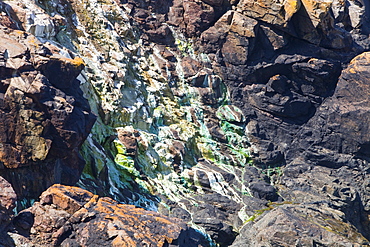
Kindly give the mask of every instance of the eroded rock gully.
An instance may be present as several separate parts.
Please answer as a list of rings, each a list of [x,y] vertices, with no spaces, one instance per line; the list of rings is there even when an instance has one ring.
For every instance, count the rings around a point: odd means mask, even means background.
[[[54,183],[76,184],[90,192],[70,187],[56,187],[68,193],[82,193],[92,200],[92,192],[102,197],[108,196],[119,202],[143,207],[187,222],[221,246],[367,246],[370,238],[369,219],[369,142],[369,93],[370,30],[368,2],[327,0],[257,1],[246,0],[100,1],[84,0],[20,1],[14,0],[1,3],[0,67],[1,95],[1,175],[12,184],[20,200],[36,199],[42,190]],[[14,218],[3,217],[7,227],[17,224],[25,226],[24,231],[16,227],[4,239],[18,241],[42,241],[46,244],[89,246],[90,226],[97,219],[107,220],[104,212],[94,207],[94,215],[72,223],[69,217],[91,203],[77,200],[79,210],[66,209],[76,204],[71,200],[58,207],[43,195],[41,201]],[[193,231],[185,225],[155,214],[163,220],[154,222],[163,228],[159,232],[149,227],[150,245],[164,246],[180,236],[179,230]],[[127,208],[127,221],[154,214],[128,206],[118,206],[109,199],[93,199],[121,220],[120,211],[112,208]],[[37,213],[47,208],[48,213],[61,216],[63,224],[46,230],[40,225],[44,218]],[[141,245],[134,239],[142,240],[140,224],[126,238],[130,246]],[[117,231],[109,238],[100,238],[101,244],[113,245],[113,239],[125,239],[126,233]],[[163,234],[164,228],[173,226],[176,231]],[[86,162],[82,176],[83,163],[78,150]],[[183,241],[190,241],[190,235],[184,235]],[[208,245],[194,240],[194,244]]]

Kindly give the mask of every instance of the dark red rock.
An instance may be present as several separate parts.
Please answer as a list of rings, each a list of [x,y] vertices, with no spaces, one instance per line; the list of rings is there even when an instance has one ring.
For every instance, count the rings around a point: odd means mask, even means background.
[[[250,43],[248,39],[244,37],[241,37],[233,33],[229,33],[223,46],[221,51],[225,62],[228,63],[235,65],[241,65],[246,64],[246,63],[248,56],[248,51],[249,45]]]
[[[4,179],[5,178],[0,177],[0,187],[1,185],[0,194],[0,209],[3,210],[10,212],[15,206],[16,199],[17,197],[10,183]]]

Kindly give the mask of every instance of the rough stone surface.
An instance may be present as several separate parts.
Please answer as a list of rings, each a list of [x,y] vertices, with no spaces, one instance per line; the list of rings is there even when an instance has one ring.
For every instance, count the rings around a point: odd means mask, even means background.
[[[0,233],[0,241],[4,241],[1,239],[6,238],[4,234],[8,225],[10,222],[12,213],[12,209],[14,209],[16,200],[17,200],[17,197],[12,187],[9,182],[4,179],[4,178],[0,177]]]
[[[370,58],[370,53],[363,53],[352,60],[347,68],[342,72],[333,96],[326,100],[317,110],[316,114],[305,126],[300,133],[301,136],[306,136],[305,140],[294,141],[294,143],[301,142],[304,147],[309,147],[307,151],[306,160],[318,164],[335,168],[343,165],[350,166],[356,166],[356,159],[363,159],[367,160],[369,156],[369,142],[370,138],[368,120],[370,112],[370,104],[367,97],[370,90],[368,75],[368,70]],[[290,152],[294,153],[294,147]],[[303,151],[299,147],[298,152]],[[329,151],[332,155],[328,155]]]
[[[1,209],[7,211],[11,211],[14,207],[15,206],[16,196],[14,191],[11,185],[5,179],[1,177],[0,179],[1,181],[1,192],[0,197],[1,197],[0,201],[0,205]]]
[[[321,246],[354,246],[352,245],[362,246],[370,243],[362,235],[357,233],[355,229],[351,224],[343,222],[340,217],[341,212],[330,208],[326,208],[322,206],[312,206],[282,205],[267,212],[254,224],[248,223],[243,228],[240,235],[231,246],[235,247],[248,246]]]
[[[106,1],[82,1],[52,0],[48,1],[14,0],[1,5],[1,21],[14,38],[16,28],[27,30],[35,36],[23,32],[23,44],[20,40],[10,53],[0,50],[3,57],[1,75],[9,75],[10,70],[20,71],[18,76],[6,76],[3,88],[3,103],[23,92],[21,106],[28,106],[28,91],[47,81],[60,98],[47,105],[62,106],[68,110],[60,112],[61,118],[51,117],[50,121],[61,127],[71,110],[71,99],[60,94],[75,85],[76,75],[81,82],[81,87],[98,119],[80,150],[87,163],[78,185],[102,197],[109,196],[122,203],[132,204],[170,216],[176,216],[194,225],[214,243],[223,246],[352,246],[369,245],[369,105],[368,70],[370,43],[369,6],[366,1],[308,0],[287,0],[231,1],[203,0],[144,1],[138,0]],[[14,163],[5,162],[29,158],[35,163],[43,160],[44,166],[31,170],[41,182],[50,172],[45,168],[53,149],[44,128],[41,136],[22,131],[25,136],[11,135],[28,143],[27,152],[15,157],[18,148],[3,154],[4,167]],[[25,210],[13,223],[25,231],[36,224]],[[68,227],[55,235],[58,240],[73,244],[77,241]],[[34,55],[27,45],[28,37],[38,37],[37,45],[47,52]],[[70,66],[80,61],[75,57],[81,57],[85,64],[82,75]],[[61,219],[80,206],[74,204],[59,211]],[[16,191],[22,185],[31,188],[32,184],[9,179]],[[70,137],[70,146],[77,149],[83,138]],[[20,80],[35,82],[33,87],[23,88]],[[8,233],[21,244],[28,238]],[[47,235],[35,233],[34,237],[46,241]],[[74,58],[67,61],[54,53]],[[62,172],[60,180],[71,178]],[[36,122],[27,123],[28,127],[38,126]],[[104,198],[101,203],[115,204]],[[18,104],[13,103],[9,109],[13,110]],[[28,166],[20,161],[16,166]],[[66,154],[57,149],[58,156]],[[127,210],[136,216],[136,210]],[[182,239],[190,239],[191,233]]]
[[[78,153],[78,149],[86,138],[94,122],[95,118],[79,87],[79,82],[76,78],[84,67],[84,61],[78,57],[71,59],[67,51],[58,48],[50,43],[42,44],[35,36],[23,31],[0,26],[0,134],[0,174],[12,184],[18,195],[18,200],[37,198],[40,193],[53,183],[60,182],[67,184],[77,183],[85,163]],[[66,53],[69,57],[61,55]]]
[[[149,211],[130,205],[119,204],[115,201],[106,197],[100,197],[80,188],[58,185],[54,185],[40,195],[40,202],[36,202],[32,207],[20,212],[14,220],[15,234],[10,236],[18,241],[28,241],[29,246],[127,246],[127,247],[148,245],[149,246],[206,246],[205,238],[193,229],[189,227],[179,219],[166,217],[154,212]],[[33,222],[28,225],[27,222]]]

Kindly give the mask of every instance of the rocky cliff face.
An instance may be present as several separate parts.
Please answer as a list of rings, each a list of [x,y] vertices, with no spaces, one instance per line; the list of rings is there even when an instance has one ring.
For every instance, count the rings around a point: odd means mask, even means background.
[[[18,23],[14,22],[15,15],[8,4],[1,3],[3,18],[0,33],[0,134],[0,175],[12,183],[20,202],[26,202],[37,198],[41,192],[54,183],[73,184],[77,182],[84,166],[84,161],[79,154],[79,148],[86,138],[95,120],[95,116],[91,112],[87,101],[82,94],[77,77],[85,65],[82,59],[78,57],[71,58],[72,54],[48,42],[43,44],[33,35],[24,31]]]
[[[340,243],[344,246],[369,244],[369,129],[369,82],[368,67],[370,56],[369,6],[367,1],[305,0],[286,1],[180,0],[143,1],[137,0],[105,1],[82,0],[20,1],[14,0],[1,3],[1,20],[3,28],[1,80],[3,95],[3,133],[0,158],[4,168],[0,172],[12,185],[21,198],[36,199],[42,190],[54,183],[74,184],[79,178],[78,185],[100,196],[109,196],[120,202],[135,205],[185,220],[220,246],[329,246]],[[86,163],[81,177],[82,162],[78,155],[78,148]],[[94,118],[91,112],[96,114],[96,124],[92,127]],[[41,237],[43,231],[34,227]],[[82,96],[88,99],[91,110]]]

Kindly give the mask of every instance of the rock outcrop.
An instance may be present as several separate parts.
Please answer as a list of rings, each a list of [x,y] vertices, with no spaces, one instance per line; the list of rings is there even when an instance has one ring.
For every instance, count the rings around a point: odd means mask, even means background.
[[[7,234],[7,231],[11,228],[11,224],[13,213],[13,209],[15,208],[16,204],[17,197],[10,183],[7,181],[2,177],[0,177],[0,244],[3,246],[12,246],[13,241],[11,237]]]
[[[77,182],[84,166],[84,161],[79,154],[79,148],[89,133],[95,119],[85,98],[79,86],[80,82],[76,79],[85,65],[82,59],[78,57],[71,58],[73,54],[50,43],[41,43],[35,36],[20,29],[11,29],[17,26],[9,16],[8,20],[11,24],[4,22],[7,26],[0,26],[0,145],[0,175],[7,179],[13,186],[20,201],[36,199],[42,192],[54,183],[73,184]],[[5,4],[1,3],[3,8],[11,8]]]
[[[278,207],[262,215],[256,223],[246,225],[232,246],[242,246],[246,243],[252,246],[258,246],[266,244],[280,244],[288,246],[300,244],[311,246],[318,244],[329,246],[333,243],[339,243],[343,246],[356,244],[361,246],[369,244],[369,223],[368,218],[369,206],[368,183],[369,179],[367,146],[369,141],[368,130],[368,118],[370,109],[368,100],[369,82],[368,70],[370,54],[366,52],[354,58],[340,76],[333,95],[327,98],[317,109],[313,117],[301,127],[286,156],[289,162],[283,169],[283,173],[277,185],[280,194],[286,201],[297,205],[287,205]],[[318,232],[303,233],[302,229],[308,229]],[[289,229],[285,226],[295,226]],[[307,227],[303,224],[312,224]],[[330,231],[332,236],[327,235]]]
[[[273,1],[269,0],[200,0],[144,1],[137,0],[103,1],[21,1],[13,0],[1,5],[2,38],[10,41],[0,43],[2,58],[1,68],[4,121],[0,159],[6,172],[0,172],[14,187],[21,199],[28,188],[45,188],[55,182],[73,183],[79,178],[79,186],[103,197],[108,196],[122,203],[132,204],[192,223],[219,246],[297,246],[368,245],[370,240],[369,215],[369,99],[369,76],[368,71],[370,43],[369,5],[366,1],[308,0]],[[125,219],[138,219],[139,208],[119,206],[109,199],[98,199],[87,192],[82,192],[91,203],[78,201],[78,211],[61,207],[61,218],[87,208],[96,215],[82,219],[47,230],[42,227],[42,215],[32,226],[31,239],[48,244],[77,244],[78,239],[85,240],[89,233],[73,231],[74,227],[90,226],[95,219],[106,221],[106,214],[93,205],[104,204],[121,220],[123,210],[129,215]],[[187,227],[169,220],[152,238],[158,243],[178,238],[178,232]],[[37,210],[56,209],[44,198],[25,213],[25,225],[31,225],[27,215],[37,214]],[[93,118],[76,81],[81,71],[80,86],[98,120],[89,133]],[[110,230],[113,238],[101,239],[101,244],[120,238],[127,233]],[[79,147],[86,162],[83,174],[79,177],[82,167],[77,154]],[[170,225],[177,229],[175,234],[163,235],[161,231]],[[21,179],[25,174],[31,174],[28,179]],[[37,193],[30,190],[34,199]]]
[[[370,138],[368,121],[368,117],[370,113],[370,104],[368,100],[368,96],[370,89],[369,70],[370,53],[366,52],[354,58],[342,73],[339,79],[333,96],[329,98],[318,108],[316,113],[299,132],[299,136],[305,136],[304,140],[294,140],[293,146],[298,148],[292,148],[289,150],[288,157],[296,157],[299,155],[293,153],[299,153],[302,158],[313,163],[332,168],[337,168],[343,166],[356,167],[364,162],[360,160],[368,161],[369,153],[369,142]]]
[[[60,185],[54,185],[41,194],[39,202],[35,202],[33,206],[20,212],[6,225],[2,223],[2,237],[7,236],[6,242],[0,237],[1,244],[8,246],[123,246],[131,247],[138,246],[202,246],[209,246],[203,235],[191,228],[179,219],[166,217],[154,212],[149,211],[130,205],[119,204],[112,199],[98,196],[80,188]],[[8,210],[15,206],[15,199],[11,190],[11,186],[3,180],[2,185],[4,189],[1,193],[2,203],[1,207]]]

